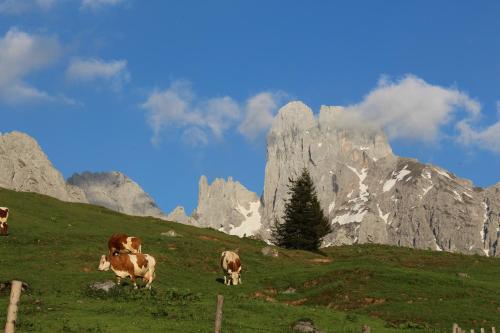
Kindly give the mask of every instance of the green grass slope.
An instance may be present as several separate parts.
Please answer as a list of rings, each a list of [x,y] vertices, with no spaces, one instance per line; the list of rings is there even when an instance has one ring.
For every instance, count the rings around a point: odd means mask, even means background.
[[[225,295],[223,332],[290,332],[290,325],[298,319],[309,318],[324,332],[359,332],[362,325],[369,324],[374,332],[445,332],[457,321],[464,328],[500,327],[500,261],[495,259],[372,245],[337,247],[325,250],[325,255],[296,251],[280,251],[280,258],[264,257],[259,250],[266,244],[250,239],[241,239],[208,229],[201,229],[155,219],[132,217],[91,205],[65,203],[42,195],[16,192],[0,189],[0,206],[10,207],[10,237],[0,237],[0,282],[19,279],[28,283],[31,288],[21,296],[18,332],[213,332],[216,294]],[[89,291],[88,285],[94,282],[114,279],[113,272],[99,272],[97,268],[100,255],[105,253],[108,236],[118,231],[143,238],[143,251],[157,258],[157,279],[153,284],[153,291],[141,290],[135,291],[127,284],[108,294]],[[218,258],[222,250],[239,248],[244,268],[241,286],[227,287],[217,280],[222,277]],[[9,290],[0,291],[0,309],[7,310]],[[160,235],[169,230],[174,230],[182,236],[173,238]],[[0,327],[4,325],[5,315],[0,314]],[[297,290],[293,293],[284,292],[290,287]],[[467,273],[465,278],[457,273]]]

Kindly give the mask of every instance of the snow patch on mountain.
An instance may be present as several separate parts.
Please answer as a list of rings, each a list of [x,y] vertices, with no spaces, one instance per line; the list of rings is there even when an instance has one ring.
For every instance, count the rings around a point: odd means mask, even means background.
[[[387,225],[388,223],[388,218],[390,214],[391,213],[388,213],[384,215],[381,209],[379,204],[377,204],[378,214],[379,212],[379,216]]]
[[[259,201],[251,202],[249,204],[250,207],[247,209],[243,206],[238,203],[236,210],[241,214],[247,218],[241,222],[240,226],[230,229],[229,232],[230,235],[236,235],[240,237],[255,235],[260,229],[262,225],[260,212],[259,212],[261,204],[259,199]]]
[[[386,182],[383,186],[383,192],[387,192],[391,190],[393,188],[397,181],[400,181],[404,179],[404,177],[411,173],[411,171],[407,169],[408,165],[406,165],[398,172],[393,172],[391,176],[391,179],[387,181]]]

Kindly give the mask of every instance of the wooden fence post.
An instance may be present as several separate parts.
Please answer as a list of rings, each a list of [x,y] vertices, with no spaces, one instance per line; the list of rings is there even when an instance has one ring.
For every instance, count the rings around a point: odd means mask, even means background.
[[[494,327],[492,327],[492,333],[496,333],[496,328]]]
[[[362,333],[371,333],[371,329],[368,325],[364,325],[362,328]]]
[[[485,333],[485,329],[483,328],[481,328],[480,331],[481,333]]]
[[[215,333],[220,333],[221,331],[222,316],[222,312],[224,297],[221,295],[217,295],[217,305],[215,317]]]
[[[21,293],[22,287],[22,281],[13,280],[11,284],[10,302],[8,307],[6,324],[5,327],[5,333],[14,333],[16,324],[18,308],[18,305]]]

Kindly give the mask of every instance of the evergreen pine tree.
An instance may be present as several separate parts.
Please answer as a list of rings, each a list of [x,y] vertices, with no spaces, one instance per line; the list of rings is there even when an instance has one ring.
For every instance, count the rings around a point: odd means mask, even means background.
[[[283,224],[276,220],[272,232],[275,244],[281,247],[294,249],[315,250],[319,249],[322,238],[331,232],[331,227],[320,206],[314,186],[308,170],[304,168],[300,177],[295,180],[290,179],[289,192],[290,197],[285,204],[285,213],[283,217]]]

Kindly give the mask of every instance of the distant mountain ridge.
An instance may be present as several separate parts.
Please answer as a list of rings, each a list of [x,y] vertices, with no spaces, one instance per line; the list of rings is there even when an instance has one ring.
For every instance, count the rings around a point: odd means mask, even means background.
[[[323,246],[364,243],[376,243],[489,256],[500,257],[500,183],[485,189],[474,186],[471,181],[459,178],[442,168],[394,155],[383,131],[366,124],[348,124],[342,107],[323,106],[317,117],[304,103],[296,101],[288,104],[280,109],[267,136],[267,161],[265,169],[264,191],[261,197],[230,177],[226,180],[217,178],[210,184],[205,176],[200,177],[197,207],[189,217],[180,205],[167,215],[162,212],[151,197],[136,183],[120,172],[74,174],[66,183],[60,172],[56,170],[35,140],[24,133],[16,132],[0,135],[0,187],[49,195],[65,201],[91,203],[132,215],[157,217],[202,227],[208,227],[237,236],[253,236],[269,242],[271,225],[282,217],[290,179],[298,176],[303,168],[308,168],[314,181],[320,202],[332,225],[333,231],[324,239]]]
[[[154,201],[139,185],[120,172],[88,173],[75,174],[66,182],[61,174],[52,164],[35,139],[24,133],[16,131],[0,135],[0,187],[18,191],[34,192],[51,196],[64,201],[89,203],[103,206],[113,210],[132,215],[141,216],[151,216],[165,219],[166,215],[159,209]]]
[[[137,216],[151,216],[166,219],[166,215],[160,210],[153,199],[135,182],[122,173],[115,171],[110,172],[102,172],[98,173],[86,172],[73,174],[66,182],[71,185],[81,189],[84,193],[89,203],[106,207],[119,212]]]

